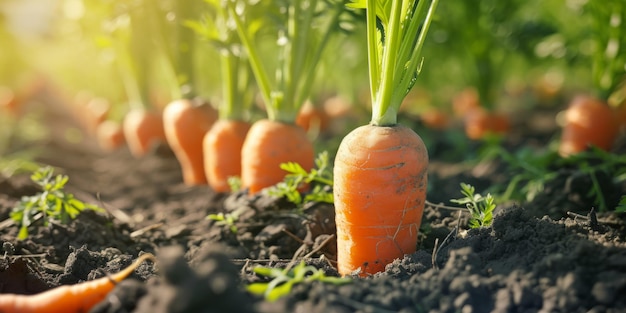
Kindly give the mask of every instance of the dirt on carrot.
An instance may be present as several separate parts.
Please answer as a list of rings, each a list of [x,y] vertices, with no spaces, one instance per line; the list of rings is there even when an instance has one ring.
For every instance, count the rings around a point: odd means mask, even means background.
[[[118,273],[94,280],[81,283],[74,285],[64,285],[38,294],[30,295],[4,294],[0,295],[0,312],[5,313],[56,313],[60,312],[75,313],[87,312],[99,302],[103,300],[110,291],[120,282],[132,274],[135,269],[146,260],[157,261],[153,254],[146,253],[137,258],[135,262],[128,267]]]

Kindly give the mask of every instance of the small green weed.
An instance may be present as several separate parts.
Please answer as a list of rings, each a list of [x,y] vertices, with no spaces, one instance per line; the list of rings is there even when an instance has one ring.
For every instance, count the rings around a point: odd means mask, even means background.
[[[216,225],[225,225],[229,227],[230,231],[234,234],[236,234],[238,229],[235,223],[238,219],[238,215],[237,212],[229,213],[225,214],[221,212],[220,213],[214,214],[209,214],[206,218],[206,219],[216,221]]]
[[[315,161],[315,166],[309,173],[299,164],[293,162],[283,163],[280,167],[288,173],[283,181],[270,188],[268,191],[269,194],[276,197],[284,197],[289,201],[299,206],[307,202],[319,202],[334,203],[332,191],[328,187],[333,187],[333,182],[332,169],[329,165],[329,157],[327,151],[323,151],[317,157]],[[299,190],[304,184],[311,184],[313,189],[303,197]]]
[[[491,225],[493,221],[493,211],[496,207],[493,196],[490,194],[484,197],[482,195],[475,193],[475,188],[469,184],[461,183],[461,193],[466,197],[458,199],[451,199],[452,202],[460,204],[464,204],[471,214],[469,225],[472,228],[487,227]]]
[[[18,239],[22,240],[28,237],[28,228],[37,220],[41,218],[46,226],[52,221],[57,221],[62,224],[66,224],[77,217],[80,213],[86,210],[103,211],[103,209],[93,204],[87,204],[77,199],[71,193],[66,193],[63,189],[69,178],[64,175],[53,176],[54,170],[50,167],[43,167],[34,172],[31,176],[31,180],[37,184],[42,188],[43,191],[33,196],[24,196],[12,211],[9,216],[17,223],[20,228]]]
[[[313,266],[308,266],[302,261],[292,269],[282,269],[257,266],[252,270],[257,274],[266,277],[272,278],[272,280],[265,282],[253,283],[247,286],[247,290],[252,293],[258,295],[263,295],[267,301],[274,301],[288,294],[293,286],[298,283],[307,282],[318,281],[331,284],[338,285],[350,283],[351,279],[342,277],[326,276],[324,271]]]

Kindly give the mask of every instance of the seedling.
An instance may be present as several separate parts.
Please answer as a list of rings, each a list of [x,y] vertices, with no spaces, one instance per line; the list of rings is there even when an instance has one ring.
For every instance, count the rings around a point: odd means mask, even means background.
[[[465,183],[461,183],[461,193],[466,196],[463,198],[451,200],[453,203],[464,204],[471,214],[471,218],[468,225],[472,228],[489,227],[493,221],[493,211],[496,207],[493,196],[490,194],[484,197],[480,194],[476,193],[474,186]]]
[[[10,217],[17,223],[20,228],[18,239],[21,240],[28,238],[28,228],[37,220],[42,219],[45,227],[52,221],[56,221],[62,224],[67,224],[85,210],[102,211],[104,209],[92,204],[87,204],[77,199],[71,193],[66,193],[63,189],[69,178],[65,175],[59,175],[53,176],[54,170],[50,167],[43,167],[34,172],[31,176],[31,180],[40,186],[43,191],[33,196],[24,196],[10,214]]]
[[[229,227],[230,231],[234,234],[236,234],[238,229],[235,223],[238,219],[238,215],[237,212],[229,213],[225,214],[221,212],[220,213],[214,214],[209,214],[206,218],[206,219],[216,221],[216,225],[225,225]]]
[[[292,269],[282,269],[258,266],[253,269],[254,273],[265,277],[272,278],[270,281],[266,282],[253,283],[247,286],[247,290],[252,293],[258,295],[263,295],[267,301],[274,301],[288,294],[293,286],[299,283],[317,281],[336,285],[340,285],[350,283],[351,279],[343,277],[326,276],[324,271],[311,265],[307,266],[303,260],[299,264]]]
[[[323,151],[317,157],[315,161],[315,166],[309,173],[301,166],[297,163],[291,162],[281,164],[280,168],[288,172],[283,181],[272,187],[267,191],[270,195],[278,197],[284,197],[289,201],[297,205],[301,205],[307,202],[320,202],[333,203],[333,196],[332,191],[327,187],[333,187],[333,182],[332,169],[329,165],[329,157],[327,151]],[[299,190],[306,184],[312,184],[313,188],[311,192],[307,194],[303,197]]]

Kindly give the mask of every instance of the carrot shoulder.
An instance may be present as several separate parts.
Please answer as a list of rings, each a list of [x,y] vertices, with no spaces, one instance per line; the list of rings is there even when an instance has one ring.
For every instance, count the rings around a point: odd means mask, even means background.
[[[305,130],[294,124],[264,119],[254,123],[248,132],[242,147],[242,166],[241,179],[243,188],[247,188],[250,194],[255,194],[265,188],[275,185],[284,179],[286,172],[280,168],[281,163],[296,162],[308,171],[313,167],[315,157],[313,143],[307,138]]]
[[[147,260],[156,261],[154,255],[147,253],[141,256],[131,265],[118,273],[102,278],[73,285],[65,285],[34,295],[27,295],[5,294],[0,295],[0,313],[54,313],[61,312],[72,313],[87,312],[95,305],[104,299],[109,292],[114,288],[116,284],[128,277],[141,263]]]
[[[423,212],[426,193],[428,156],[426,148],[420,137],[409,128],[400,125],[392,126],[381,126],[365,125],[354,130],[343,139],[336,156],[334,168],[334,192],[336,216],[338,249],[338,270],[343,275],[358,271],[363,275],[384,270],[385,265],[416,250],[419,229]]]

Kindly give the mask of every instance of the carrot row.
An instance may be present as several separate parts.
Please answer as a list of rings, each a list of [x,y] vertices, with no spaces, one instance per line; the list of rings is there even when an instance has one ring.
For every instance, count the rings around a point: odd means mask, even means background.
[[[72,285],[64,285],[38,294],[32,295],[0,294],[0,312],[5,313],[56,313],[61,312],[74,313],[87,312],[98,303],[101,302],[114,287],[123,280],[132,274],[135,269],[146,260],[157,261],[153,254],[146,253],[137,258],[134,263],[129,266],[118,273],[94,280]]]

